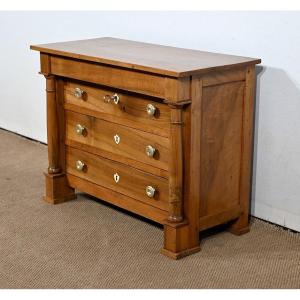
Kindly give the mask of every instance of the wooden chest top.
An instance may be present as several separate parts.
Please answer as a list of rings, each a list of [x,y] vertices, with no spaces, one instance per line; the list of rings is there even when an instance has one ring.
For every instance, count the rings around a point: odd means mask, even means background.
[[[94,62],[143,71],[175,77],[183,77],[206,72],[212,70],[217,70],[226,69],[234,66],[243,66],[260,63],[260,59],[207,52],[152,44],[132,41],[108,37],[101,38],[73,41],[47,44],[37,45],[32,45],[31,49],[45,53],[79,59]]]

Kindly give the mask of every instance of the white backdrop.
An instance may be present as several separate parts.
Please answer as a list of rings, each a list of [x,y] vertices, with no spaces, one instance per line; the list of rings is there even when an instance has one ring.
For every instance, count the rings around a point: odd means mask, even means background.
[[[258,70],[254,168],[252,202],[252,214],[263,219],[300,231],[300,62],[299,58],[300,48],[300,12],[295,12],[0,12],[0,97],[1,101],[0,114],[0,127],[13,131],[40,141],[46,142],[44,78],[36,73],[39,71],[39,54],[29,50],[29,45],[34,44],[108,36],[124,38],[153,43],[261,58],[263,63]]]

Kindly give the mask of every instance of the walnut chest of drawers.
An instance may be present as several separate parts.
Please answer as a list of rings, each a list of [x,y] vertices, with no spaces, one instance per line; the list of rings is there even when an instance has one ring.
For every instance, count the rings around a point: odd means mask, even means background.
[[[260,63],[258,59],[212,53],[136,42],[111,38],[100,38],[87,40],[31,46],[33,50],[40,51],[41,73],[46,77],[47,109],[47,129],[49,165],[46,175],[46,189],[45,200],[55,204],[75,198],[75,188],[164,225],[164,244],[160,252],[175,259],[197,252],[200,248],[199,232],[222,223],[228,223],[229,230],[237,235],[249,231],[248,220],[251,171],[255,75],[255,64]]]

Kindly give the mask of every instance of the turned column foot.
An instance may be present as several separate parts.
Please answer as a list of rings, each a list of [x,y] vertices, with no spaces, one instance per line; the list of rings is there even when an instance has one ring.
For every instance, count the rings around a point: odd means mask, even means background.
[[[52,204],[56,204],[64,202],[75,199],[76,197],[75,190],[69,186],[65,174],[51,174],[45,173],[46,187],[46,195],[42,198],[47,202]]]

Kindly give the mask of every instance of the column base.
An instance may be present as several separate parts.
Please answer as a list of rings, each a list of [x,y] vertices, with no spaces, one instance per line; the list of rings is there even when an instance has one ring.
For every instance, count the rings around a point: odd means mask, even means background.
[[[166,256],[176,260],[195,253],[201,251],[200,245],[199,234],[198,229],[187,222],[185,221],[179,223],[174,223],[166,222],[164,225],[164,247],[160,250],[161,254],[166,255]]]
[[[46,195],[42,198],[47,202],[53,204],[57,204],[72,200],[76,198],[75,190],[69,186],[66,176],[66,175],[61,173],[57,174],[52,174],[44,173],[46,182]]]
[[[180,252],[173,252],[164,248],[163,247],[160,251],[160,253],[166,256],[175,260],[177,260],[195,253],[199,252],[202,249],[200,248],[202,247],[198,246],[190,249],[183,250]]]

